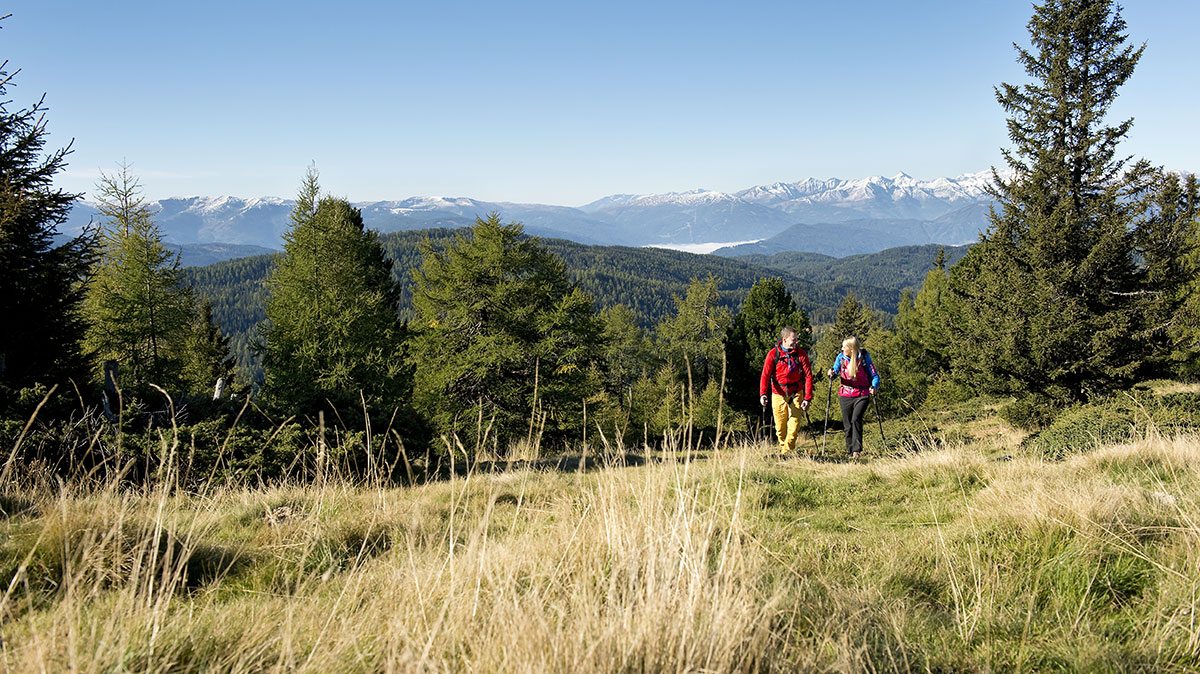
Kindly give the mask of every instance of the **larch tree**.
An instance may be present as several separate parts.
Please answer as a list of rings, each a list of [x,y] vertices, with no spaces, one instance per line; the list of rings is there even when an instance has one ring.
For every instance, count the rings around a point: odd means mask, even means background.
[[[456,235],[443,250],[424,244],[422,265],[414,274],[415,339],[412,353],[415,370],[414,397],[418,409],[446,436],[457,435],[465,447],[506,453],[515,439],[526,436],[532,423],[550,433],[562,433],[581,428],[583,402],[601,389],[602,327],[590,297],[571,285],[563,262],[533,238],[525,236],[521,224],[503,224],[496,213],[477,219],[471,230]]]
[[[721,306],[716,277],[710,277],[705,280],[692,279],[684,296],[675,298],[676,308],[674,315],[666,317],[657,327],[658,350],[667,359],[681,382],[686,382],[692,391],[702,388],[711,380],[721,378],[724,365],[724,353],[726,336],[733,320],[729,310]]]
[[[349,425],[361,421],[364,406],[388,419],[393,410],[407,408],[409,377],[404,355],[404,329],[398,315],[401,290],[392,276],[392,265],[374,231],[365,228],[360,211],[343,198],[321,197],[317,173],[311,168],[304,180],[292,217],[292,227],[284,236],[284,250],[267,279],[266,321],[260,333],[264,375],[263,393],[271,406],[286,414],[314,415],[322,411],[334,413]]]
[[[122,165],[116,174],[102,174],[97,187],[98,204],[101,217],[101,256],[94,275],[88,285],[85,309],[89,323],[85,345],[98,366],[109,359],[120,365],[120,385],[126,392],[139,396],[152,395],[148,385],[157,385],[173,393],[180,392],[184,379],[182,368],[185,355],[187,334],[195,312],[194,297],[181,278],[179,255],[165,246],[137,180],[131,174],[128,166]]]
[[[655,394],[659,397],[651,425],[661,432],[687,429],[690,444],[692,431],[705,431],[736,420],[721,387],[723,380],[727,380],[727,364],[725,360],[725,344],[733,319],[730,311],[721,305],[717,279],[710,275],[706,280],[692,279],[683,297],[675,297],[676,311],[658,324],[655,335],[657,351],[664,362],[655,381]]]

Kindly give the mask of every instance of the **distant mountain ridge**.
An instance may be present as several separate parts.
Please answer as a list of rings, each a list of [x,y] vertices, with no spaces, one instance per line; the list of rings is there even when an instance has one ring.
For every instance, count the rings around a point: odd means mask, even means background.
[[[991,171],[948,178],[920,180],[903,173],[851,180],[811,178],[795,182],[758,186],[731,193],[703,189],[647,195],[620,194],[607,196],[579,207],[483,201],[465,197],[412,196],[406,199],[357,203],[369,228],[387,232],[470,225],[479,216],[498,211],[505,220],[522,222],[529,233],[588,244],[658,246],[773,239],[796,225],[809,235],[788,239],[801,242],[826,239],[845,229],[840,223],[853,223],[852,227],[877,234],[866,239],[872,251],[899,245],[938,243],[955,245],[973,241],[985,224]],[[288,229],[294,200],[271,197],[250,198],[226,197],[176,197],[150,203],[165,239],[176,244],[217,243],[281,248],[283,235]],[[77,231],[98,214],[94,205],[83,201],[75,207],[63,231],[67,234]]]
[[[198,243],[196,244],[168,244],[169,247],[179,253],[181,266],[187,267],[204,266],[228,260],[275,253],[277,250],[260,246],[237,244],[215,243]]]
[[[866,218],[824,223],[794,225],[776,235],[756,242],[724,247],[714,250],[712,254],[727,257],[737,257],[749,255],[772,255],[785,252],[804,251],[839,257],[872,253],[891,248],[935,244],[959,246],[976,242],[980,231],[987,227],[990,204],[973,203],[946,213],[933,220],[878,218]]]

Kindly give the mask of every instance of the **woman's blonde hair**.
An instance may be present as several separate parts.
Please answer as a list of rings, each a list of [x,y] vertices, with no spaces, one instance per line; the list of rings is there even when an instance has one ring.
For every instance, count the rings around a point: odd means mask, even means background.
[[[852,379],[856,378],[861,352],[860,343],[857,337],[852,335],[844,339],[842,343],[843,354],[847,346],[851,347],[851,357],[847,359],[846,372],[847,378]]]

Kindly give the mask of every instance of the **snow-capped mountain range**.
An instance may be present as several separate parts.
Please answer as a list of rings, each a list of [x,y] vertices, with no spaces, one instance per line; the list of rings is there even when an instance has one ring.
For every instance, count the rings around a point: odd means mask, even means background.
[[[757,186],[731,193],[701,190],[645,195],[620,194],[608,196],[579,207],[482,201],[464,197],[412,197],[397,201],[358,202],[366,225],[382,232],[470,225],[479,216],[498,211],[505,220],[522,222],[532,235],[561,237],[589,244],[673,245],[770,239],[797,225],[805,225],[800,231],[835,231],[841,224],[853,222],[858,230],[880,232],[880,250],[896,242],[961,244],[973,241],[984,226],[991,171],[954,177],[920,180],[903,173],[890,177],[876,176],[852,180],[811,178],[796,182]],[[295,201],[273,197],[246,199],[224,196],[167,198],[150,204],[165,239],[177,243],[227,243],[280,248]],[[84,201],[75,207],[63,233],[77,231],[97,214],[94,205]],[[878,227],[864,226],[863,222],[879,221]]]
[[[992,182],[991,170],[952,178],[940,178],[922,181],[903,173],[890,177],[874,176],[856,180],[826,179],[810,179],[794,183],[783,183],[754,187],[738,192],[736,196],[749,202],[774,207],[789,213],[800,212],[819,206],[844,206],[860,211],[874,211],[873,215],[880,217],[904,217],[937,218],[963,205],[988,200],[987,186]]]

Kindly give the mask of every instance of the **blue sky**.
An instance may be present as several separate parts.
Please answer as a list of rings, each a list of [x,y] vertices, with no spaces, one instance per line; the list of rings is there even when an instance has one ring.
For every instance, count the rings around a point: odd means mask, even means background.
[[[1030,4],[1015,0],[899,2],[595,3],[543,2],[477,3],[211,1],[206,3],[9,1],[0,33],[0,55],[21,71],[7,97],[22,106],[46,92],[51,144],[75,141],[69,169],[59,182],[68,189],[91,192],[98,172],[128,160],[151,198],[179,195],[293,196],[308,163],[316,162],[325,190],[358,201],[426,195],[577,205],[614,193],[646,193],[704,188],[728,191],[783,180],[907,173],[919,178],[960,175],[996,165],[1006,141],[1003,115],[992,94],[996,83],[1024,81],[1010,44],[1025,41]],[[1200,101],[1194,44],[1200,3],[1139,0],[1124,9],[1132,42],[1149,44],[1144,58],[1112,113],[1137,119],[1124,151],[1176,169],[1196,170],[1200,148],[1193,120]]]

